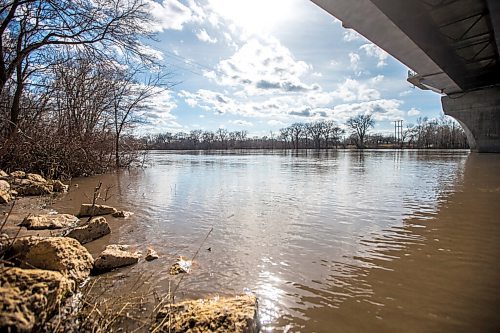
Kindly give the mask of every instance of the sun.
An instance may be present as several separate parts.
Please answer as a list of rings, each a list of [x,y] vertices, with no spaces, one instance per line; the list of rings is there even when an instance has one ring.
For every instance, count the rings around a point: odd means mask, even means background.
[[[214,11],[226,19],[231,21],[236,25],[251,33],[270,33],[279,28],[288,21],[289,22],[297,11],[297,3],[301,0],[213,0],[209,0],[210,4]]]

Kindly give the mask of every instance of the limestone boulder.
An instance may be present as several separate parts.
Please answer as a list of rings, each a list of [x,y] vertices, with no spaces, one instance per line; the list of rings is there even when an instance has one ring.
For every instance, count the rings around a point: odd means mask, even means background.
[[[117,211],[114,213],[112,213],[112,216],[116,218],[127,218],[133,214],[132,212],[124,211]]]
[[[185,259],[181,256],[177,261],[177,262],[172,265],[169,272],[172,275],[176,275],[190,272],[192,267],[192,260]]]
[[[45,183],[41,183],[26,179],[23,179],[19,185],[16,189],[19,194],[19,195],[26,196],[37,196],[46,195],[51,193],[53,189],[52,185],[47,184]]]
[[[147,261],[151,261],[159,258],[159,256],[155,250],[151,248],[148,248],[145,259]]]
[[[84,225],[71,230],[66,236],[77,240],[82,244],[84,244],[92,241],[110,233],[111,231],[109,225],[104,217],[98,217],[93,219]]]
[[[258,303],[255,295],[242,295],[234,297],[217,297],[213,299],[209,299],[189,301],[185,301],[173,304],[168,304],[161,308],[157,315],[157,324],[160,328],[160,332],[191,332],[195,326],[195,332],[204,332],[208,333],[217,332],[254,333],[259,332],[258,317],[257,319],[258,307]]]
[[[15,172],[11,172],[10,175],[11,177],[21,179],[26,177],[26,173],[23,171],[13,171]]]
[[[93,266],[93,259],[90,253],[76,239],[65,237],[29,237],[25,238],[21,238],[15,241],[11,249],[10,248],[5,258],[12,258],[23,268],[36,268],[57,271],[79,283],[83,282],[88,276]]]
[[[105,205],[82,204],[78,216],[83,217],[92,216],[107,215],[116,213],[118,211],[113,207]]]
[[[72,226],[79,220],[76,216],[69,214],[44,214],[38,215],[29,216],[24,219],[20,225],[25,227],[29,230],[56,229],[67,228]]]
[[[32,173],[28,173],[27,175],[26,173],[26,179],[30,180],[34,182],[42,183],[46,183],[47,182],[46,179],[41,176],[42,175]]]
[[[94,266],[94,270],[99,273],[109,271],[115,268],[131,265],[137,263],[139,259],[140,255],[136,253],[129,251],[127,246],[113,244],[107,246],[103,252],[95,259]]]
[[[2,255],[7,249],[11,241],[8,235],[4,233],[1,233],[0,236],[0,257],[2,257]]]
[[[0,170],[0,178],[7,178],[9,176],[4,170]]]
[[[3,180],[0,180],[0,204],[3,203],[7,203],[12,199],[11,194],[11,189],[10,185],[7,181]]]
[[[71,292],[75,290],[75,282],[66,277],[59,272],[35,269],[7,268],[3,268],[0,272],[0,332],[29,332],[36,331],[52,314],[56,312],[62,302]]]
[[[67,185],[63,184],[60,180],[56,180],[52,182],[53,190],[54,192],[63,193],[68,191],[69,185]]]

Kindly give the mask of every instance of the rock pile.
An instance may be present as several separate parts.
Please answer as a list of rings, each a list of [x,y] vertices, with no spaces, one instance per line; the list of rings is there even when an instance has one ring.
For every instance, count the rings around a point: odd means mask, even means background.
[[[134,214],[126,211],[119,211],[112,206],[92,204],[82,204],[78,216],[90,218],[81,222],[75,215],[53,213],[28,216],[19,224],[29,230],[56,229],[67,229],[64,237],[25,237],[14,239],[4,234],[0,234],[0,311],[0,332],[29,332],[41,330],[43,325],[60,307],[65,298],[72,294],[89,276],[91,272],[102,273],[121,267],[136,264],[141,256],[140,252],[134,252],[125,245],[110,244],[94,259],[83,245],[111,233],[111,229],[106,219],[101,215],[111,215],[116,218],[126,218]],[[218,298],[169,304],[160,309],[156,318],[157,330],[167,332],[258,332],[257,307],[256,297],[252,295],[243,295],[231,298]],[[0,169],[0,203],[7,203],[18,195],[35,196],[68,191],[68,186],[57,180],[48,180],[38,174],[15,171],[8,174]],[[193,262],[180,257],[170,269],[170,274],[175,275],[190,272]],[[155,250],[149,247],[144,260],[150,261],[160,258]]]
[[[19,267],[0,267],[0,332],[30,332],[39,328],[59,307],[62,301],[70,294],[76,290],[76,286],[87,278],[93,265],[93,259],[89,252],[74,239],[63,237],[29,237],[16,240],[4,253],[3,257]]]
[[[36,196],[47,195],[56,192],[65,192],[68,190],[68,186],[63,184],[60,180],[48,180],[38,174],[32,173],[27,173],[23,171],[15,171],[8,174],[2,170],[0,170],[0,204],[10,202],[16,195],[25,196]]]

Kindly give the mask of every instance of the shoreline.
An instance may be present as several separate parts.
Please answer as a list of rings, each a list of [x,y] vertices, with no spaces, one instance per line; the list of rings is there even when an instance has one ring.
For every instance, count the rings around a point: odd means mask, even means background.
[[[0,205],[0,213],[3,217],[1,246],[0,279],[0,328],[11,329],[22,332],[64,332],[103,331],[110,327],[122,328],[126,327],[146,331],[182,331],[194,321],[207,328],[207,332],[223,327],[239,327],[235,332],[258,332],[257,299],[251,294],[200,300],[184,300],[179,303],[174,302],[174,294],[159,295],[152,280],[140,278],[134,282],[133,287],[123,295],[105,295],[106,283],[112,285],[128,278],[126,266],[134,267],[139,260],[151,261],[160,257],[149,247],[145,257],[137,246],[133,249],[126,245],[110,244],[109,239],[104,242],[104,250],[91,251],[93,241],[103,237],[111,232],[105,216],[124,220],[132,213],[118,210],[112,207],[96,204],[97,198],[101,198],[101,182],[94,190],[94,198],[91,204],[81,204],[78,220],[65,227],[44,229],[29,230],[25,220],[36,221],[41,217],[47,219],[67,213],[54,211],[54,204],[65,199],[67,194],[54,193],[37,196],[19,196],[9,203]],[[172,267],[170,275],[180,274],[179,284],[192,267],[179,266],[183,261],[182,256]],[[224,320],[217,319],[222,307],[231,309]],[[42,305],[32,298],[45,300]],[[33,286],[46,286],[41,289],[33,289]],[[17,304],[15,308],[10,308],[9,304]],[[115,272],[109,275],[100,275],[108,272]]]

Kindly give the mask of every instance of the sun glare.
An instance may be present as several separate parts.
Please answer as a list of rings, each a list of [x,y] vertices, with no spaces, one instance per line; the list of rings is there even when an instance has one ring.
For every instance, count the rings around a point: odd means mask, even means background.
[[[297,0],[210,0],[213,9],[225,18],[249,32],[258,33],[271,32],[277,29],[284,23],[291,19],[296,10]]]

